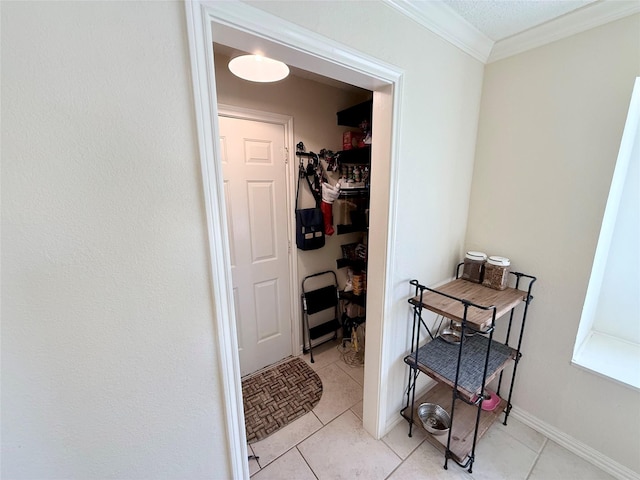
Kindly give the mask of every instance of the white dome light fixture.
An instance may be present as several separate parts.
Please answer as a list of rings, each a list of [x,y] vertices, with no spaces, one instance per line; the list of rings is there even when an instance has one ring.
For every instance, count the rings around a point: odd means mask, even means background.
[[[229,70],[235,75],[243,79],[255,82],[267,83],[268,82],[275,82],[283,79],[289,75],[289,68],[285,63],[259,55],[254,55],[246,54],[231,59],[228,65]]]

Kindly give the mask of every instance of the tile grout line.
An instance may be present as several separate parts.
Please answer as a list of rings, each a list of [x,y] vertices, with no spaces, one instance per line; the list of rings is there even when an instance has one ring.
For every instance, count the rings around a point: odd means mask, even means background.
[[[253,449],[250,444],[247,444],[248,449],[250,452],[250,456],[251,454],[254,458],[253,459],[256,463],[258,466],[258,470],[252,474],[250,474],[250,478],[253,474],[254,475],[259,472],[262,468],[258,459],[259,458],[255,456],[255,451],[254,453]]]
[[[359,385],[363,388],[365,387],[360,383],[360,381],[352,376],[349,372],[349,370],[355,370],[360,368],[361,366],[364,371],[364,364],[360,366],[351,366],[349,365],[341,359],[338,360],[334,362],[334,363],[338,364],[338,368],[339,368],[345,373],[353,380]],[[349,369],[342,368],[341,365],[345,365]]]
[[[310,411],[312,412],[321,425],[321,428],[312,433],[299,442],[292,448],[296,448],[299,453],[317,480],[319,478],[299,448],[300,444],[307,439],[319,432],[339,418],[347,412],[349,412],[361,422],[363,420],[351,409],[356,405],[363,400],[361,400],[350,406],[345,410],[337,415],[325,424],[314,412],[315,409]],[[364,386],[362,385],[337,364],[341,362],[341,357],[338,357],[337,359],[320,367],[317,371],[310,363],[306,362],[317,374],[319,370],[324,369],[332,365],[336,365],[337,368],[345,374],[353,381],[357,384],[364,390]],[[402,458],[401,458],[387,444],[387,446],[400,460],[400,464],[393,470],[395,471],[403,462]],[[290,448],[287,452],[291,450]]]
[[[321,427],[307,435],[298,442],[276,457],[272,460],[267,463],[263,466],[261,466],[261,469],[271,464],[289,452],[294,448],[296,448],[302,443],[309,438],[315,434],[321,431],[325,426],[318,418],[318,422],[320,423]]]
[[[404,460],[394,449],[381,439],[380,440],[384,446],[385,445],[392,453],[396,455],[400,461],[400,465],[401,464],[405,461]],[[410,454],[406,457],[408,458],[408,457]],[[414,451],[410,452],[413,453],[413,452]]]
[[[545,441],[544,441],[542,446],[539,451],[534,450],[534,449],[522,440],[511,433],[512,429],[508,428],[510,424],[504,425],[499,419],[495,424],[490,427],[491,429],[495,426],[502,425],[502,431],[507,434],[507,435],[538,455],[542,450],[546,444],[547,439],[549,438],[542,434],[539,434],[544,437]]]
[[[349,413],[355,417],[361,424],[362,420],[351,410],[351,406],[344,411],[335,417],[329,422],[320,429],[313,433],[314,435],[319,432],[327,426],[336,421],[345,414]],[[400,462],[388,475],[392,475],[394,471],[402,465],[404,461],[400,455],[395,452],[387,443],[381,439],[377,441],[379,441],[387,448],[397,457]],[[299,452],[317,479],[319,478],[309,464],[303,454],[300,450],[299,447],[302,442],[300,442],[294,446]],[[373,438],[369,433],[365,431],[365,433]],[[387,476],[385,479],[389,477]]]
[[[542,447],[537,455],[535,460],[528,473],[524,480],[526,480],[530,479],[530,477],[542,454],[549,441],[549,440],[545,435],[545,440]]]
[[[380,440],[390,449],[400,458],[402,464],[406,459],[407,459],[426,441],[426,437],[421,440],[414,448],[410,450],[405,459],[402,458],[392,447],[388,442],[383,439],[387,436],[380,438]]]
[[[401,461],[385,478],[385,480],[389,478],[404,464],[404,460],[401,459]]]
[[[341,416],[349,410],[354,416],[360,420],[358,416],[348,408],[343,412],[338,415],[332,419],[326,424],[323,423],[312,410],[310,413],[313,413],[315,417],[318,421],[320,423],[321,427],[314,431],[310,433],[294,445],[264,465],[263,467],[258,460],[257,462],[261,470],[270,465],[277,460],[289,452],[294,448],[298,449],[301,455],[304,457],[298,448],[299,445],[309,438],[322,430],[327,426],[336,420]],[[252,445],[248,445],[252,450],[253,451]]]
[[[319,480],[319,478],[307,460],[298,447],[299,444],[292,448],[295,448],[298,452],[299,454],[302,458],[304,462],[305,462],[309,469],[317,480]]]
[[[325,426],[321,420],[319,418],[314,412],[312,408],[311,412],[318,421],[322,426],[319,430],[323,428]],[[301,443],[300,441],[299,443]]]
[[[335,417],[330,420],[325,424],[316,414],[316,416],[320,421],[323,425],[327,425],[337,418],[344,414],[346,411],[350,411],[361,421],[363,420],[356,414],[351,409],[359,403],[364,401],[362,397],[353,404],[346,407],[346,409],[338,413]],[[361,391],[363,394],[364,389],[362,385],[361,385],[340,368],[341,367],[335,366],[341,374],[343,374],[352,382],[358,387],[358,391]],[[336,362],[322,367],[323,369],[335,364]],[[315,408],[310,411],[314,412]],[[323,393],[324,391],[324,383],[323,385]]]

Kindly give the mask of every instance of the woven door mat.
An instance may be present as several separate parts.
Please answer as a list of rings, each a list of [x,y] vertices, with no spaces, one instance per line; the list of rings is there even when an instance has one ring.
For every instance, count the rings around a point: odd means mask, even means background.
[[[283,362],[258,372],[242,380],[242,386],[247,442],[252,443],[262,440],[313,409],[320,399],[322,394],[322,382],[316,373],[300,358],[293,357]]]

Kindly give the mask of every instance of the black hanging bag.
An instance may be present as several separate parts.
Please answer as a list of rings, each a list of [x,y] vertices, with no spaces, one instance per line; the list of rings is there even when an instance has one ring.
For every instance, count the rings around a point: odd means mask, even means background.
[[[305,250],[312,250],[322,248],[325,244],[325,238],[323,216],[321,209],[319,207],[319,201],[309,180],[308,173],[301,167],[298,179],[298,183],[296,195],[296,244],[298,249]],[[316,208],[298,209],[298,199],[300,180],[304,175],[316,200]]]

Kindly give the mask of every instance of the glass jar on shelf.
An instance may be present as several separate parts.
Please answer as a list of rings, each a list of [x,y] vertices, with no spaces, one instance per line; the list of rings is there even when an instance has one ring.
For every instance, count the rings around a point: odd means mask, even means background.
[[[510,271],[510,260],[507,258],[499,256],[490,256],[487,260],[484,271],[483,285],[498,290],[503,290],[507,288],[509,271]]]
[[[477,283],[482,283],[485,265],[487,259],[487,255],[484,252],[470,251],[465,254],[462,278],[463,279]]]

